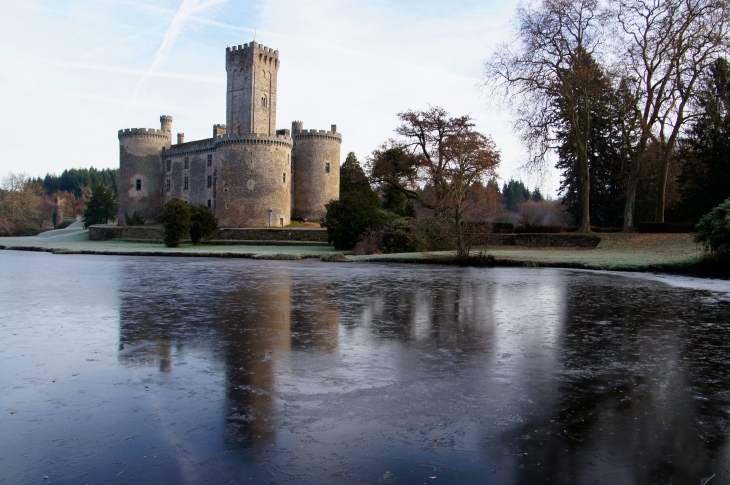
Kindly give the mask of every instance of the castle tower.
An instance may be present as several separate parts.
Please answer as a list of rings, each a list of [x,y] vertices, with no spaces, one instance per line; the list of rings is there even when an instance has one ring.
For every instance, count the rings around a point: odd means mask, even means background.
[[[342,139],[342,134],[338,133],[336,125],[332,125],[330,131],[320,130],[305,130],[302,121],[294,121],[291,134],[293,141],[292,160],[293,183],[292,206],[292,217],[313,220],[319,220],[324,218],[326,214],[325,204],[332,200],[339,200],[340,158],[340,150]]]
[[[149,128],[138,128],[119,130],[118,135],[120,146],[120,170],[118,216],[119,224],[124,224],[125,214],[132,215],[134,211],[138,211],[149,223],[156,222],[162,207],[162,191],[164,174],[161,155],[163,151],[171,147],[171,131],[172,117],[161,116],[161,130]]]
[[[227,92],[226,119],[227,133],[231,135],[243,135],[251,133],[271,135],[275,135],[276,124],[277,77],[279,65],[278,51],[261,45],[254,41],[248,44],[226,48]]]

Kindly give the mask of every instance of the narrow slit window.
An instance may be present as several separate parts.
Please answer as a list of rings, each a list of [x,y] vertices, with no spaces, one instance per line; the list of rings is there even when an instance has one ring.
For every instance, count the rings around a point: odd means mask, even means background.
[[[207,157],[207,166],[210,167],[212,166],[212,154],[208,154]]]
[[[184,178],[184,189],[189,189],[189,178],[190,177],[186,176]]]
[[[207,187],[207,188],[211,188],[212,186],[212,175],[207,175],[206,181]]]
[[[208,209],[211,209],[212,207],[212,201],[211,199],[207,199],[207,205]]]
[[[168,193],[171,189],[171,184],[170,179],[166,179],[165,184],[166,191],[168,191]]]
[[[268,106],[268,102],[266,96],[263,96],[261,99],[261,103],[262,107],[266,107]]]
[[[325,172],[329,173],[330,171],[330,164],[328,161],[325,165]]]
[[[184,157],[184,169],[189,169],[189,157]]]
[[[282,175],[282,179],[283,183],[286,183],[286,173],[283,173]]]
[[[171,161],[172,160],[168,159],[166,161],[166,169],[168,172],[171,171]]]
[[[142,187],[142,180],[140,179],[136,179],[136,189],[137,191],[141,191]]]

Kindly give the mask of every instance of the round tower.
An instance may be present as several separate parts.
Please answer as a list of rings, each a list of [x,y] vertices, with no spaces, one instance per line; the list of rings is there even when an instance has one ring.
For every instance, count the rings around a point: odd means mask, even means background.
[[[319,220],[324,218],[326,214],[325,204],[332,200],[339,200],[340,162],[340,152],[342,137],[337,131],[336,125],[332,125],[330,131],[322,130],[304,130],[303,123],[295,120],[292,124],[293,154],[293,192],[292,217],[313,220]]]
[[[292,139],[286,135],[244,134],[240,135],[227,134],[215,139],[216,166],[220,168],[216,178],[216,200],[215,213],[221,227],[282,227],[290,224],[291,210],[291,159]]]
[[[132,215],[134,211],[138,211],[149,223],[157,222],[162,205],[162,192],[164,175],[161,156],[163,151],[171,147],[171,117],[163,116],[161,120],[161,130],[138,128],[119,130],[118,135],[120,146],[120,173],[118,201],[118,223],[123,225],[125,220],[125,214]]]
[[[160,117],[161,129],[163,131],[172,133],[172,123],[173,119],[172,116],[164,115]]]

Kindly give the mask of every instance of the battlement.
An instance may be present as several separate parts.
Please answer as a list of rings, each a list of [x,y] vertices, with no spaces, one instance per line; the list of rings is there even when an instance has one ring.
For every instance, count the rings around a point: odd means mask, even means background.
[[[215,150],[215,140],[211,138],[207,139],[197,140],[177,145],[172,145],[166,152],[167,156],[175,156],[206,152],[211,152]]]
[[[277,145],[291,148],[293,145],[293,141],[289,136],[283,135],[273,135],[248,133],[239,135],[227,134],[217,138],[214,141],[215,145],[238,144],[256,144]]]
[[[336,125],[332,125],[332,131],[314,129],[304,130],[302,122],[296,121],[292,123],[292,131],[291,135],[294,140],[306,138],[316,138],[331,139],[341,143],[342,139],[341,133],[336,132]]]
[[[168,139],[170,138],[171,134],[169,131],[164,131],[160,129],[148,128],[126,128],[128,129],[118,130],[118,139],[129,137],[152,137]]]
[[[279,65],[279,51],[257,43],[253,41],[250,43],[226,48],[226,57],[227,65],[244,62],[245,63],[257,62],[271,65],[278,69]]]

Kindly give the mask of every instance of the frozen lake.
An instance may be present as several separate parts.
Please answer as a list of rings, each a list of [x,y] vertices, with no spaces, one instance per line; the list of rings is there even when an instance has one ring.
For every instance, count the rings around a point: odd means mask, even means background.
[[[714,475],[708,484],[730,483],[728,436],[730,406],[730,282],[550,269],[476,268],[233,259],[90,256],[0,251],[0,483],[283,483],[577,483],[698,483]]]

